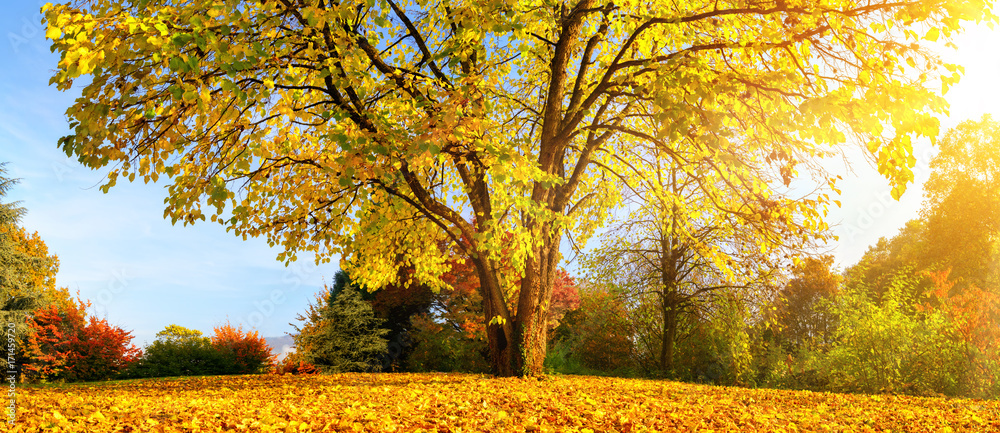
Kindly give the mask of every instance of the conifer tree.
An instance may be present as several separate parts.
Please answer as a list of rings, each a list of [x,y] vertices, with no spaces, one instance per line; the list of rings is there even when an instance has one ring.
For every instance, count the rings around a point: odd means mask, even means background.
[[[296,327],[298,335],[294,336],[296,348],[302,355],[304,361],[314,365],[324,372],[335,373],[354,371],[369,371],[378,368],[378,363],[387,351],[386,329],[382,328],[383,320],[376,317],[369,303],[364,300],[358,290],[350,284],[337,284],[328,297],[318,299],[321,305],[311,305],[310,310],[306,317],[299,316],[305,323],[302,328]]]

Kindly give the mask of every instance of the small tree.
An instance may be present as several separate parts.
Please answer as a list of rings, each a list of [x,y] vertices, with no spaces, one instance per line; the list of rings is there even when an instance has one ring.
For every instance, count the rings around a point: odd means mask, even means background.
[[[338,291],[329,291],[324,303],[324,297],[317,297],[318,303],[310,306],[306,315],[297,318],[305,323],[302,328],[296,327],[297,335],[293,337],[298,352],[302,354],[302,360],[315,366],[325,373],[336,373],[352,371],[369,371],[377,367],[378,362],[387,351],[386,329],[381,328],[383,321],[375,317],[371,305],[362,299],[361,295],[353,286],[345,285]]]
[[[792,271],[794,278],[787,283],[779,294],[779,299],[774,307],[776,312],[777,332],[789,350],[793,352],[804,347],[825,346],[830,343],[836,324],[827,310],[818,307],[823,301],[832,299],[838,292],[843,277],[832,271],[834,257],[829,255],[818,258],[810,257]]]

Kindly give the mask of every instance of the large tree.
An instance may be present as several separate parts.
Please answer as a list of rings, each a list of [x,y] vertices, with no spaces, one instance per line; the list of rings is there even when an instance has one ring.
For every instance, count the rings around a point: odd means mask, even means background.
[[[1000,289],[1000,125],[988,115],[977,121],[967,120],[946,133],[940,142],[939,151],[931,161],[931,174],[924,187],[925,195],[919,218],[910,221],[891,239],[881,239],[869,249],[859,262],[847,270],[847,279],[851,284],[863,282],[871,286],[879,295],[885,291],[899,272],[906,269],[922,275],[920,282],[913,287],[919,296],[937,285],[927,272],[948,272],[948,278],[954,282],[950,287],[957,293],[969,287]]]
[[[24,317],[17,318],[44,304],[45,290],[55,291],[54,281],[58,268],[58,260],[48,254],[47,247],[37,234],[30,235],[18,224],[26,211],[18,202],[0,202],[0,312],[3,312],[5,323],[16,322],[18,335],[22,335]],[[6,163],[0,163],[0,200],[19,180],[6,177]]]
[[[925,200],[921,214],[926,223],[926,265],[935,270],[951,270],[950,278],[961,281],[956,286],[959,290],[970,285],[1000,289],[1000,123],[986,115],[978,121],[967,120],[948,132],[941,141],[940,149],[931,162],[931,175],[925,185]]]
[[[439,247],[446,240],[473,263],[480,279],[494,371],[503,375],[541,374],[546,345],[546,318],[564,235],[581,246],[618,200],[605,167],[641,139],[658,144],[677,164],[688,164],[671,150],[688,149],[712,166],[710,176],[767,196],[768,185],[747,176],[743,155],[758,154],[791,178],[797,165],[852,137],[865,145],[899,195],[912,178],[912,138],[935,135],[943,98],[929,88],[954,83],[959,74],[937,75],[940,63],[921,48],[922,40],[950,36],[964,22],[990,15],[984,0],[881,0],[616,2],[580,1],[264,1],[83,0],[45,8],[46,31],[61,59],[52,82],[65,91],[81,76],[89,75],[80,98],[67,111],[73,131],[59,142],[64,150],[94,169],[112,164],[105,190],[122,177],[156,181],[163,173],[170,177],[165,216],[188,223],[209,217],[241,236],[263,236],[287,249],[279,259],[294,259],[297,253],[315,252],[321,261],[341,252],[352,276],[365,287],[377,288],[396,279],[400,262],[414,267],[413,278],[438,286],[449,255]],[[784,218],[792,211],[773,206],[767,217]],[[516,315],[504,296],[516,293]]]

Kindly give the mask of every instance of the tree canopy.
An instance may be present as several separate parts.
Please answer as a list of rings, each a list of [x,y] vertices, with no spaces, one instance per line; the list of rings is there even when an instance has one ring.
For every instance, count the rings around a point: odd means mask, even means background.
[[[92,0],[45,7],[46,34],[61,57],[51,82],[66,91],[80,76],[88,76],[80,97],[67,111],[73,132],[59,141],[62,149],[94,169],[111,165],[105,191],[121,177],[151,181],[169,177],[165,216],[186,223],[210,218],[240,236],[264,236],[285,248],[280,260],[313,251],[321,262],[340,252],[357,283],[375,289],[395,280],[399,263],[414,267],[412,278],[440,287],[448,255],[440,246],[444,240],[472,261],[480,278],[494,370],[503,375],[541,373],[545,350],[545,320],[564,236],[581,246],[620,201],[611,179],[650,175],[628,168],[633,144],[651,142],[681,167],[706,167],[697,173],[710,197],[724,183],[766,209],[755,217],[780,220],[803,214],[809,225],[819,227],[827,196],[786,207],[771,202],[772,184],[751,174],[764,167],[787,186],[803,167],[849,140],[865,145],[898,196],[913,177],[912,139],[937,136],[936,114],[945,108],[937,87],[953,85],[960,75],[954,65],[942,65],[923,48],[923,41],[950,37],[966,21],[993,17],[985,0],[815,1],[489,1],[455,2],[382,0],[365,2],[194,0]],[[515,314],[504,299],[514,281],[520,281]]]

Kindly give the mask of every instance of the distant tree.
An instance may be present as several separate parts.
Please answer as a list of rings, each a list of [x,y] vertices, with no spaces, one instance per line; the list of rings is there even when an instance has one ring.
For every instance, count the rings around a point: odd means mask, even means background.
[[[918,219],[911,220],[891,239],[882,239],[868,250],[862,259],[846,271],[848,283],[864,283],[881,296],[901,269],[910,269],[919,281],[910,287],[918,297],[926,295],[936,285],[928,276],[930,272],[948,271],[956,293],[970,286],[982,288],[1000,288],[1000,183],[1000,124],[987,115],[978,121],[966,121],[946,133],[939,143],[940,150],[931,161],[931,174],[925,186],[925,198]]]
[[[674,359],[683,324],[707,313],[698,309],[712,304],[711,299],[734,291],[768,291],[778,270],[810,245],[827,237],[825,223],[811,222],[817,209],[828,199],[824,193],[796,199],[789,191],[788,167],[777,168],[764,164],[750,164],[741,176],[757,183],[772,185],[768,197],[736,187],[727,179],[707,176],[714,161],[699,158],[697,149],[666,150],[654,143],[639,141],[633,145],[633,158],[619,163],[621,171],[644,170],[657,175],[622,180],[620,187],[630,210],[603,235],[602,246],[588,256],[584,264],[594,282],[614,287],[634,307],[643,304],[641,329],[650,344],[658,369],[668,374],[674,371]],[[747,160],[781,158],[777,155],[744,156]],[[775,208],[784,209],[789,215],[776,219],[772,213]]]
[[[113,378],[126,369],[141,357],[142,351],[132,343],[133,337],[130,331],[126,331],[120,327],[112,325],[105,320],[90,316],[87,324],[73,340],[70,349],[73,354],[71,358],[71,366],[66,379],[72,381],[83,381],[104,380]]]
[[[925,185],[925,201],[920,216],[926,221],[927,269],[935,271],[949,271],[949,279],[955,283],[955,291],[968,286],[1000,288],[1000,123],[985,115],[978,121],[968,120],[947,132],[939,144],[939,151],[931,161],[931,174]]]
[[[926,224],[922,219],[909,220],[892,238],[880,238],[875,245],[870,246],[859,261],[845,270],[845,285],[865,284],[874,295],[880,297],[889,289],[902,272],[909,272],[918,279],[914,284],[906,286],[917,295],[931,286],[930,281],[922,278],[920,273],[926,266]]]
[[[385,355],[387,348],[387,341],[384,337],[389,331],[381,327],[384,321],[375,316],[370,304],[364,300],[356,288],[346,284],[335,290],[328,289],[326,296],[317,297],[317,304],[311,304],[306,314],[297,318],[304,323],[302,327],[294,326],[298,334],[293,336],[297,353],[301,354],[302,360],[328,373],[335,373],[353,371],[369,371],[380,368],[379,364]]]
[[[388,342],[388,349],[382,366],[385,371],[401,371],[409,368],[409,357],[415,347],[411,339],[415,330],[413,320],[416,316],[426,314],[430,311],[435,295],[434,290],[426,284],[419,283],[406,275],[399,275],[395,282],[388,284],[374,292],[358,289],[364,299],[370,303],[376,317],[383,320],[382,327],[389,331],[384,335]],[[395,271],[400,274],[411,274],[415,271],[412,267],[404,266]],[[348,275],[340,270],[337,275]]]
[[[202,331],[188,328],[174,324],[166,326],[164,330],[160,331],[156,334],[156,341],[175,342],[194,341],[204,339]]]
[[[214,333],[211,340],[213,346],[232,361],[232,374],[255,374],[267,372],[274,364],[276,358],[265,340],[256,330],[244,331],[241,326],[234,327],[227,321],[226,325],[221,325],[214,328]]]
[[[830,344],[836,327],[835,318],[821,306],[824,300],[830,301],[837,294],[843,278],[832,270],[834,260],[833,256],[809,257],[793,270],[793,277],[783,288],[776,303],[778,332],[792,351],[813,343],[824,345]]]

